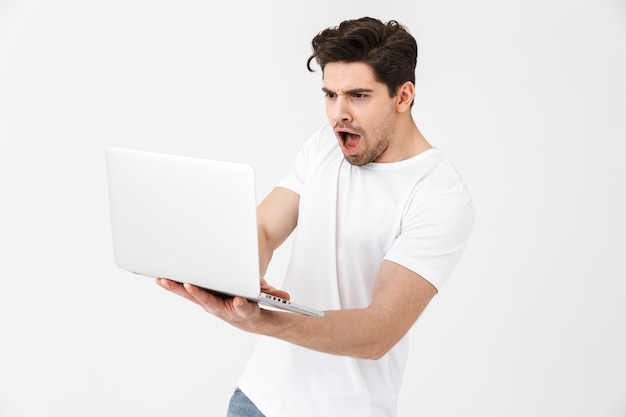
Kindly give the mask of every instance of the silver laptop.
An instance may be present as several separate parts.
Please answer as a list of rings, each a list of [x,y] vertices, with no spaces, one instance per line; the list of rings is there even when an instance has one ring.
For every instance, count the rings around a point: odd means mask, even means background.
[[[245,164],[166,154],[116,147],[107,147],[105,151],[114,256],[116,266],[133,273],[155,278],[160,277],[193,284],[222,296],[241,296],[256,302],[286,310],[312,316],[324,316],[322,312],[260,291],[260,280],[258,250],[254,170]]]

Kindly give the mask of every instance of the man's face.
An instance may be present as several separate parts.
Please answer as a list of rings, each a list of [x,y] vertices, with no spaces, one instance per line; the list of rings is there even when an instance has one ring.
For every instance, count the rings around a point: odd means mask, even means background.
[[[345,158],[349,163],[359,166],[372,162],[392,162],[389,148],[393,140],[396,117],[395,104],[396,100],[390,96],[386,85],[375,80],[374,74],[369,65],[362,63],[350,63],[334,62],[326,65],[324,71],[323,90],[325,94],[326,112],[329,122],[333,126]]]

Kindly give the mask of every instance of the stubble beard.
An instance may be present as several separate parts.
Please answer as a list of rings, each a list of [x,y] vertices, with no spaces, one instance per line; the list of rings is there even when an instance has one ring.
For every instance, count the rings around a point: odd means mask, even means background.
[[[373,132],[373,137],[378,138],[374,143],[373,147],[369,147],[370,141],[368,140],[369,136],[362,131],[360,131],[362,144],[365,148],[362,153],[360,153],[353,155],[346,155],[344,152],[344,157],[352,166],[362,166],[375,161],[388,149],[393,135],[393,125],[390,123],[386,123]]]
[[[388,147],[389,143],[389,139],[382,139],[377,142],[373,148],[368,148],[362,153],[354,155],[348,155],[344,154],[344,158],[353,166],[362,166],[374,161],[380,157],[385,151]],[[361,141],[363,141],[367,144],[365,137],[362,137]]]

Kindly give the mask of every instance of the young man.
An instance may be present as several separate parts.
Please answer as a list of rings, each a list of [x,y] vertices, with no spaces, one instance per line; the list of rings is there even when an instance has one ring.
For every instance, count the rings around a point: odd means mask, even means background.
[[[258,207],[258,226],[262,276],[275,250],[295,230],[292,255],[284,285],[287,293],[271,288],[261,276],[263,289],[325,311],[322,318],[262,309],[242,298],[222,299],[189,284],[182,285],[165,279],[156,280],[161,286],[196,303],[210,313],[243,330],[263,335],[231,400],[228,416],[307,417],[394,416],[408,350],[408,331],[458,263],[472,229],[474,214],[470,196],[459,174],[440,151],[432,147],[421,134],[412,117],[417,49],[416,41],[398,22],[364,18],[345,22],[321,32],[312,40],[313,52],[307,66],[315,59],[322,69],[328,124],[311,136],[295,159],[291,170]]]

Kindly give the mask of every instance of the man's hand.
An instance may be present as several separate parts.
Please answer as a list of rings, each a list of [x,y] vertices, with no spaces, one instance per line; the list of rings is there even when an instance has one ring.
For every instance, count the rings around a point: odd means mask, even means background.
[[[436,293],[438,289],[418,274],[394,262],[385,260],[382,264],[374,284],[372,300],[369,306],[361,308],[332,310],[326,310],[324,317],[320,318],[286,312],[262,309],[257,304],[240,297],[223,299],[191,284],[180,284],[160,277],[156,282],[163,287],[199,305],[208,312],[247,332],[273,337],[314,350],[327,353],[376,360],[381,358],[403,338]],[[280,297],[290,297],[287,293],[273,288],[262,280],[261,285],[263,290]]]
[[[261,278],[260,282],[261,286],[261,292],[273,295],[280,298],[287,299],[285,300],[290,300],[290,294],[285,291],[277,289],[272,286],[269,285],[264,278]]]
[[[239,327],[246,327],[242,324],[257,319],[260,315],[260,308],[257,303],[249,301],[242,297],[232,297],[224,298],[213,294],[201,288],[191,284],[186,283],[182,284],[165,278],[157,278],[156,283],[163,288],[180,296],[198,305],[208,312],[219,318]],[[260,279],[261,291],[283,298],[290,299],[289,293],[276,289],[268,284],[263,278]]]

